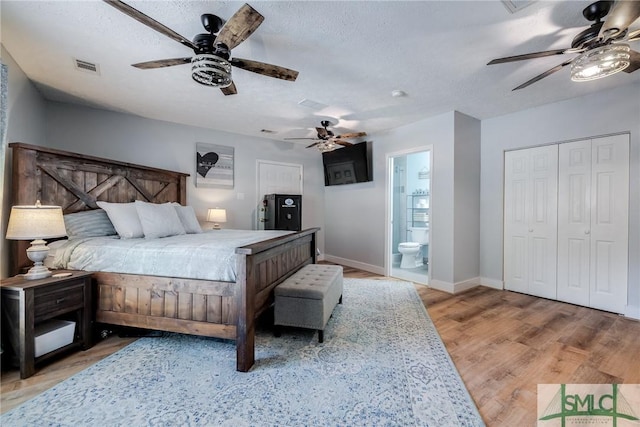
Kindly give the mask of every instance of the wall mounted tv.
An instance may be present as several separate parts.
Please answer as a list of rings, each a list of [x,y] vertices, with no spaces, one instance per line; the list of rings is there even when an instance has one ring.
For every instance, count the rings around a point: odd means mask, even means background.
[[[325,186],[341,185],[373,181],[372,154],[372,145],[371,141],[367,141],[352,145],[340,148],[333,151],[322,153],[325,179]]]

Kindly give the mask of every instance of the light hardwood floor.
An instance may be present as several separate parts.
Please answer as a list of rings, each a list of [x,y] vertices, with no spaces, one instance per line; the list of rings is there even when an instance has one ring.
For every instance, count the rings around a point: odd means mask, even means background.
[[[487,426],[534,426],[536,422],[537,400],[537,384],[582,383],[640,383],[640,323],[613,314],[511,292],[479,287],[457,295],[452,295],[418,285],[417,289],[461,376],[477,406]],[[2,371],[0,396],[1,412],[7,411],[132,342],[135,339],[110,336],[87,351],[73,353],[58,361],[42,366],[33,377],[21,381],[17,369]],[[345,267],[345,277],[360,278],[384,278],[371,273]]]

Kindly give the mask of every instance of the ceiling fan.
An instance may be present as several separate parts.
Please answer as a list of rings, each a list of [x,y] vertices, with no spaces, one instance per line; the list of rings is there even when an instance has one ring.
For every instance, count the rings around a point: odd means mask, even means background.
[[[201,21],[207,33],[198,34],[191,41],[136,9],[119,0],[103,0],[108,4],[153,29],[193,50],[194,56],[188,57],[164,59],[132,64],[135,68],[150,69],[192,63],[192,78],[197,82],[206,86],[219,87],[225,95],[237,94],[237,90],[231,76],[231,65],[236,67],[259,74],[288,81],[295,81],[298,75],[297,71],[283,67],[251,60],[231,57],[231,50],[249,37],[260,25],[265,18],[249,5],[245,4],[226,22],[218,16],[204,13],[201,17]]]
[[[299,140],[306,139],[315,140],[317,141],[307,146],[306,148],[317,147],[321,152],[331,151],[337,148],[338,145],[343,146],[349,146],[354,144],[343,139],[349,139],[363,137],[367,135],[366,132],[358,132],[339,134],[341,135],[335,135],[331,130],[327,129],[331,124],[331,122],[327,120],[321,120],[321,127],[316,127],[317,134],[316,138],[285,138],[285,140]]]
[[[589,21],[594,21],[591,26],[574,37],[570,48],[545,51],[507,57],[492,60],[487,65],[518,61],[523,60],[563,54],[580,54],[579,56],[569,59],[513,89],[518,90],[526,87],[558,71],[567,65],[571,65],[571,80],[576,81],[588,81],[608,76],[621,71],[630,73],[640,68],[640,53],[629,48],[628,42],[640,41],[640,30],[629,32],[629,26],[640,17],[640,1],[620,0],[616,1],[598,1],[586,7],[583,11],[583,16]],[[601,21],[606,15],[606,21]]]

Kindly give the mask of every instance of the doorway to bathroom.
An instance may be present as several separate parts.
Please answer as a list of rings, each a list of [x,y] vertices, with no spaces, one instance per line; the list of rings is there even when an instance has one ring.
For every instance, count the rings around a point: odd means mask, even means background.
[[[431,230],[430,226],[432,151],[431,146],[387,154],[387,216],[386,247],[386,275],[397,278],[425,285],[429,284],[430,271],[429,264],[430,255],[429,246]]]

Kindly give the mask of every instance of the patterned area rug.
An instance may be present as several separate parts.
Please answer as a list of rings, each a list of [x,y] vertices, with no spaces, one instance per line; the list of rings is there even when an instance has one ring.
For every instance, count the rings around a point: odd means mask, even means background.
[[[275,339],[269,330],[259,330],[256,339],[256,364],[248,374],[235,372],[235,345],[230,341],[174,334],[141,339],[2,416],[0,424],[8,426],[34,425],[95,426],[349,426],[478,426],[484,425],[413,285],[407,282],[357,279],[345,279],[343,304],[337,306],[327,326],[324,344],[317,343],[317,332],[300,329],[284,329],[281,337]]]

